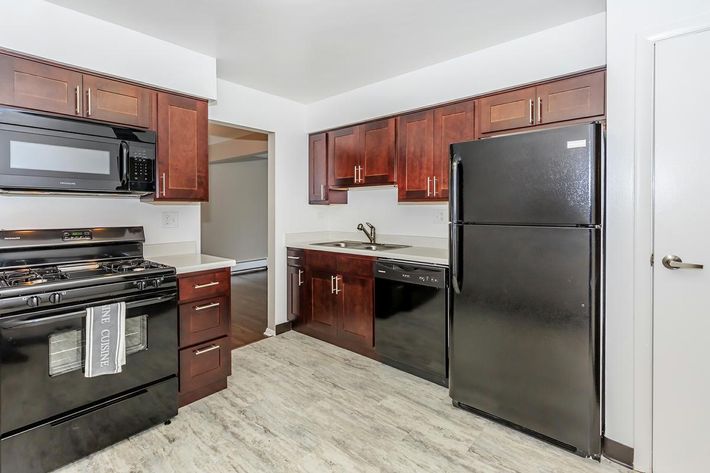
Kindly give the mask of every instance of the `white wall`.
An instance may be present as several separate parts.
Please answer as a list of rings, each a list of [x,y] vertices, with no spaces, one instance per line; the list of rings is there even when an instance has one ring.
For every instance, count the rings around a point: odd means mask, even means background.
[[[651,309],[644,293],[643,299],[634,300],[634,247],[647,238],[644,228],[634,229],[634,200],[645,197],[636,194],[636,166],[653,158],[648,154],[635,155],[642,148],[636,141],[638,120],[636,98],[642,87],[637,80],[637,59],[638,43],[647,36],[674,29],[676,23],[686,20],[694,21],[703,14],[710,14],[710,4],[705,0],[678,0],[671,2],[660,0],[624,0],[607,3],[607,114],[608,120],[607,143],[607,300],[606,429],[608,437],[635,448],[635,468],[650,472],[651,454],[650,410],[651,406],[650,349]]]
[[[313,103],[308,105],[307,130],[312,132],[452,100],[604,65],[606,61],[605,52],[605,14],[601,13],[424,68]]]
[[[395,235],[410,235],[445,238],[448,236],[448,207],[447,203],[433,204],[397,204],[397,187],[379,187],[367,189],[363,188],[349,190],[348,205],[333,205],[328,210],[328,230],[348,232],[354,232],[359,223],[370,222],[375,226],[378,234]]]
[[[196,241],[199,248],[200,238],[200,204],[168,205],[154,205],[140,202],[139,198],[39,196],[12,196],[0,195],[0,229],[63,228],[142,225],[145,230],[147,244],[183,241]],[[174,228],[163,228],[161,224],[161,215],[163,211],[178,212],[178,226]]]
[[[307,154],[307,135],[305,129],[305,106],[289,100],[218,79],[218,101],[209,107],[209,120],[269,132],[269,195],[274,197],[269,202],[269,266],[269,328],[286,321],[286,262],[285,233],[319,230],[327,228],[324,208],[320,206],[309,206],[307,192],[308,159]]]
[[[40,0],[0,0],[0,47],[67,64],[194,96],[212,99],[216,97],[216,59],[96,18]]]
[[[201,217],[202,251],[207,254],[235,259],[239,262],[268,258],[268,159],[246,159],[241,161],[211,163],[209,167],[209,183],[210,191],[209,202],[201,203]]]

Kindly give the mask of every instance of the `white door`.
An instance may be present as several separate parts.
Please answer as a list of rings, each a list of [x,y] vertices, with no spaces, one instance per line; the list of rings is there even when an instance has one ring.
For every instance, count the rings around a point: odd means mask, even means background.
[[[656,45],[655,74],[655,205],[654,226],[653,425],[653,472],[658,473],[710,472],[710,30],[659,41]],[[694,267],[668,268],[661,261],[668,255],[675,255],[685,264],[704,264],[705,268]]]

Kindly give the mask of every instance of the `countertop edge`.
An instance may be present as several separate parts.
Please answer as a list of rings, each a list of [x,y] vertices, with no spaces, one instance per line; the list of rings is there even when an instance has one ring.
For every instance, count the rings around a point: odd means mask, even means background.
[[[375,258],[382,258],[395,259],[405,261],[427,263],[440,265],[448,267],[449,263],[448,256],[444,258],[434,256],[416,255],[406,253],[406,250],[411,250],[411,248],[424,248],[422,247],[412,247],[403,249],[386,251],[378,251],[374,252],[369,250],[360,250],[348,248],[343,248],[322,246],[307,242],[294,243],[288,244],[285,247],[298,249],[322,251],[357,255],[360,256],[369,256]],[[431,251],[444,251],[446,250],[431,247]]]
[[[198,253],[196,254],[186,254],[168,255],[148,257],[148,260],[174,267],[177,274],[182,274],[226,268],[230,268],[236,264],[236,260]]]

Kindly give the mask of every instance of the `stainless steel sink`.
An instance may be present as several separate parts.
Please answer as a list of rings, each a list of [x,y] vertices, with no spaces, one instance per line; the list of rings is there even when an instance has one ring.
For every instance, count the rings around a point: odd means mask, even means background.
[[[315,243],[315,245],[322,246],[352,249],[376,251],[380,251],[404,248],[410,247],[408,245],[390,244],[380,243],[372,243],[357,241],[351,241],[346,240],[342,241],[338,241]]]

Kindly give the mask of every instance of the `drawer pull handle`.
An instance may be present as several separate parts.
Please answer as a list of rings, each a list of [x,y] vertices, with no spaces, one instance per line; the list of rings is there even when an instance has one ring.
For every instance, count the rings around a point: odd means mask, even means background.
[[[198,289],[215,286],[220,284],[220,282],[218,281],[214,281],[209,283],[204,284],[200,284],[194,285],[194,289]]]
[[[220,345],[216,345],[214,344],[209,347],[202,349],[198,349],[193,351],[194,355],[198,356],[202,354],[216,350],[221,348]]]
[[[195,306],[192,308],[196,311],[206,310],[207,309],[220,306],[220,303],[218,302],[213,302],[215,303],[210,303],[205,305],[199,306]]]
[[[287,256],[287,259],[292,259],[297,260],[301,258],[298,256],[289,256],[291,255]]]

